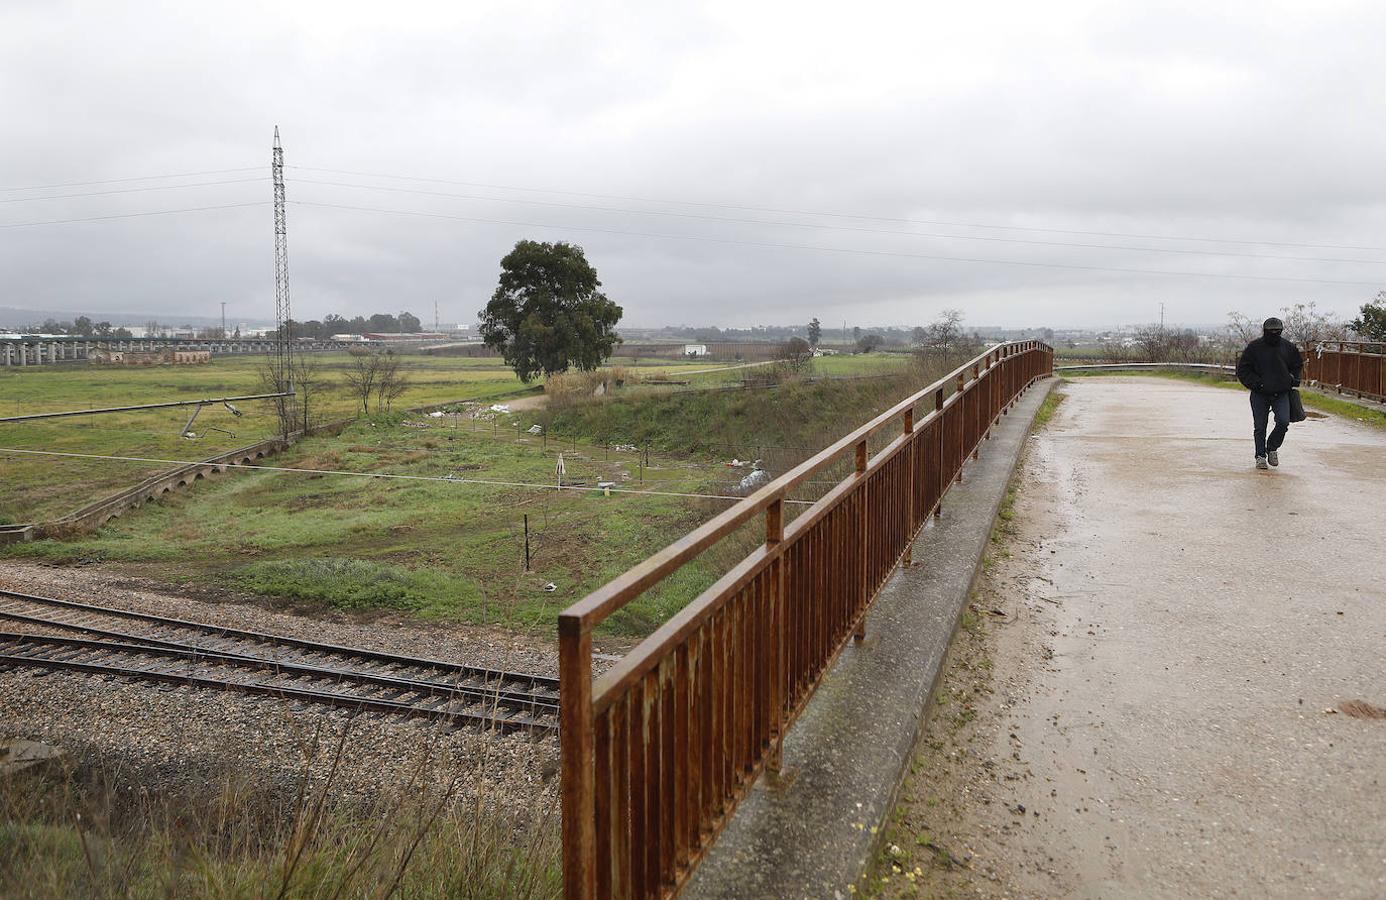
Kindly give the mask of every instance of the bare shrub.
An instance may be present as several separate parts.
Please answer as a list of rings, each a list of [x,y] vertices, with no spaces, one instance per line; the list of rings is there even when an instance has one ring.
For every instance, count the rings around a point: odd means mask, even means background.
[[[607,394],[619,388],[640,383],[644,380],[644,375],[636,369],[622,366],[614,366],[608,368],[585,371],[573,371],[551,376],[545,381],[544,390],[551,404],[567,404]]]
[[[369,414],[371,410],[371,398],[375,397],[376,412],[388,411],[394,401],[406,391],[410,383],[407,373],[403,370],[401,357],[388,350],[376,351],[363,348],[352,348],[349,352],[349,360],[345,375],[345,382],[350,394],[358,401],[362,414]]]

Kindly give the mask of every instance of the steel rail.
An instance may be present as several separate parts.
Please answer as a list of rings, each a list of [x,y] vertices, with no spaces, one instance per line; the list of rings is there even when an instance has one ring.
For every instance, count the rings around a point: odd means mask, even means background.
[[[0,589],[0,601],[6,598],[93,614],[113,616],[146,622],[161,626],[196,630],[208,635],[278,645],[311,652],[355,657],[398,666],[439,670],[465,677],[493,681],[497,680],[527,685],[534,690],[543,690],[557,696],[558,678],[477,667],[434,659],[404,656],[362,648],[316,642],[285,636],[251,631],[47,597]]]
[[[293,391],[286,392],[167,402],[119,407],[32,414],[18,416],[0,417],[0,423],[9,423],[56,418],[168,408],[190,406],[198,406],[237,401],[245,401],[267,399],[275,399],[295,396]]]
[[[379,686],[425,692],[435,695],[451,695],[466,699],[500,704],[509,708],[536,709],[557,713],[558,705],[556,696],[478,687],[454,683],[405,678],[374,672],[304,664],[290,660],[278,660],[159,639],[52,620],[0,610],[0,617],[36,626],[76,631],[129,643],[112,643],[34,633],[0,632],[0,640],[11,638],[37,641],[59,641],[124,648],[145,647],[150,653],[175,657],[206,658],[237,662],[251,668],[262,668],[314,677],[359,681]]]
[[[358,710],[381,712],[494,727],[502,731],[526,730],[533,731],[552,731],[552,723],[517,715],[503,717],[417,705],[390,699],[363,697],[305,688],[259,682],[247,682],[153,669],[49,657],[19,655],[0,645],[0,665],[75,671],[91,674],[102,674],[175,684],[272,696]],[[154,652],[160,648],[132,647],[135,652]],[[53,638],[54,642],[67,643],[76,639]],[[1,642],[9,635],[0,635]]]

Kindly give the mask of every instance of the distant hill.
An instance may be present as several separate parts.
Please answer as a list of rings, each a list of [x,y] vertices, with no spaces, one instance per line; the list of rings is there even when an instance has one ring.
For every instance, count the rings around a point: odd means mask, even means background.
[[[50,318],[60,321],[73,321],[76,317],[85,315],[94,321],[108,321],[117,325],[141,324],[153,320],[167,325],[218,326],[222,323],[220,316],[202,316],[177,313],[139,312],[116,312],[85,310],[29,309],[0,306],[0,328],[11,329],[42,322]],[[257,327],[274,325],[273,319],[236,317],[228,313],[228,328],[235,324],[244,324]]]

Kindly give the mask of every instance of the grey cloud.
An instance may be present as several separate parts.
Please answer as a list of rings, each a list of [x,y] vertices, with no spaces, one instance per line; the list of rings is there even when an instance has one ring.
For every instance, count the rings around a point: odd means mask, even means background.
[[[777,227],[352,190],[306,182],[349,179],[291,167],[320,167],[627,196],[951,222],[1386,247],[1385,121],[1375,40],[1386,18],[1373,3],[1296,10],[1209,2],[1136,11],[1119,4],[781,7],[711,3],[672,12],[657,4],[400,4],[368,10],[347,5],[25,4],[0,9],[0,112],[8,126],[0,157],[5,187],[254,166],[259,182],[36,203],[0,203],[0,223],[268,200],[269,136],[275,123],[284,130],[291,200],[538,223],[540,228],[294,206],[289,210],[294,307],[302,317],[410,308],[427,319],[436,300],[445,319],[471,320],[494,285],[499,257],[521,236],[582,243],[633,325],[669,322],[918,322],[956,305],[975,323],[1108,324],[1152,319],[1163,301],[1174,320],[1215,323],[1234,307],[1255,313],[1307,298],[1346,314],[1375,293],[1386,267],[1149,253]],[[269,208],[256,207],[93,224],[0,229],[0,305],[177,313],[228,306],[242,317],[270,317],[273,303]],[[907,225],[398,182],[376,182],[450,193],[903,230]],[[761,247],[756,242],[1041,263],[1363,282],[1343,285],[1160,276]],[[1209,245],[917,225],[919,232],[1091,243],[1205,248]],[[1253,253],[1386,260],[1386,253],[1213,245]],[[585,228],[742,241],[717,243],[591,231]]]

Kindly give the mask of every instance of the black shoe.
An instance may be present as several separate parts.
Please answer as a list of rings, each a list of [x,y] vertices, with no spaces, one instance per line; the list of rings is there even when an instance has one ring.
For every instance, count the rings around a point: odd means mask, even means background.
[[[1278,451],[1271,450],[1267,452],[1266,459],[1270,466],[1278,466],[1279,462],[1278,457]]]

